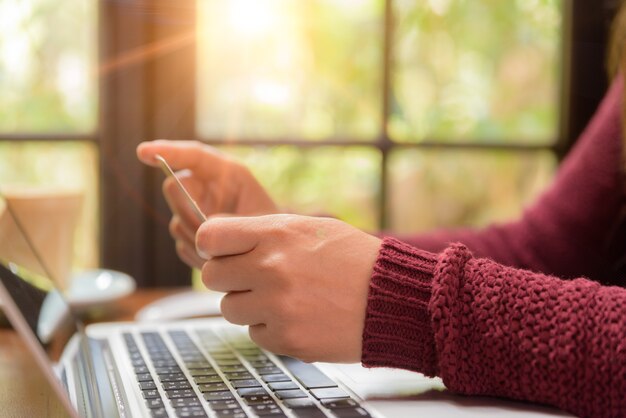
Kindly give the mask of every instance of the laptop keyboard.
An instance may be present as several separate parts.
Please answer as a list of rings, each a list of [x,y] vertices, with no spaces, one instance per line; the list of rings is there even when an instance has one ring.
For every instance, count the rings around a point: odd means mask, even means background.
[[[161,334],[157,332],[141,332],[138,336],[143,343],[147,356],[143,355],[135,338],[130,332],[123,334],[138,385],[152,417],[214,417],[221,418],[276,417],[321,418],[327,417],[346,418],[372,417],[368,411],[315,366],[289,357],[279,357],[288,374],[259,348],[247,338],[237,338],[227,343],[208,328],[194,331],[199,347],[185,330],[173,330],[166,333],[175,348],[178,359],[172,354]]]

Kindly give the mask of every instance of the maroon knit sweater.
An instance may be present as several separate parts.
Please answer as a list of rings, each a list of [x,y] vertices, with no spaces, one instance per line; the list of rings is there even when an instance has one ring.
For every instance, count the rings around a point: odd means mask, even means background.
[[[370,287],[363,341],[362,363],[368,367],[382,366],[414,370],[430,376],[441,376],[448,389],[461,394],[492,395],[553,405],[583,417],[626,417],[626,288],[605,286],[624,282],[624,257],[626,253],[626,230],[623,217],[624,199],[621,152],[622,135],[620,119],[623,83],[621,79],[614,82],[594,117],[575,147],[561,166],[551,187],[517,221],[480,230],[456,230],[399,239],[386,237],[375,265]]]

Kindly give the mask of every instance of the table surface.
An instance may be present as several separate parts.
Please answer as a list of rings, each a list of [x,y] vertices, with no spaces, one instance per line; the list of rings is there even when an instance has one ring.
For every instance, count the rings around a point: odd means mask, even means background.
[[[34,359],[22,340],[14,330],[5,327],[0,329],[0,409],[2,416],[14,418],[49,417],[67,417],[68,415],[41,371],[34,363]],[[120,300],[99,319],[107,321],[121,321],[132,320],[135,314],[140,308],[157,299],[181,291],[180,289],[148,289],[146,290],[139,290],[133,294]]]

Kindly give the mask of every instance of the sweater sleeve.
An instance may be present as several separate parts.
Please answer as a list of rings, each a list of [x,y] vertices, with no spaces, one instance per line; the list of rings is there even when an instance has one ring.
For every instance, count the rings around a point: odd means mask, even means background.
[[[477,256],[490,258],[502,264],[551,274],[564,278],[573,278],[581,275],[607,283],[615,283],[616,258],[626,254],[626,232],[615,241],[614,232],[618,223],[623,221],[624,196],[622,179],[623,167],[621,148],[622,138],[621,117],[623,81],[619,76],[613,83],[591,121],[559,169],[550,187],[528,208],[518,220],[477,230],[468,228],[409,236],[394,235],[399,239],[416,247],[436,252],[440,251],[452,242],[462,242]],[[610,251],[612,243],[618,243],[619,251]]]
[[[417,249],[392,238],[384,238],[371,281],[363,340],[363,364],[367,367],[381,366],[410,369],[430,376],[439,375],[450,390],[466,395],[491,395],[552,405],[582,417],[626,417],[626,289],[604,286],[582,278],[565,281],[551,276],[505,266],[488,259],[475,258],[462,244],[453,244],[437,254]]]

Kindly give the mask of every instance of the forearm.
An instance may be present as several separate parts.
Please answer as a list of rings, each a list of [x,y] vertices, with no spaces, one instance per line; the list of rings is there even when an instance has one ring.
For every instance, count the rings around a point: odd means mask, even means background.
[[[626,375],[626,289],[606,287],[584,279],[565,281],[541,274],[506,267],[489,260],[474,258],[463,246],[453,245],[437,255],[418,250],[392,239],[386,239],[379,255],[370,287],[367,317],[363,340],[363,361],[364,365],[404,368],[442,377],[448,388],[459,393],[501,396],[554,405],[584,417],[617,417],[626,414]]]

